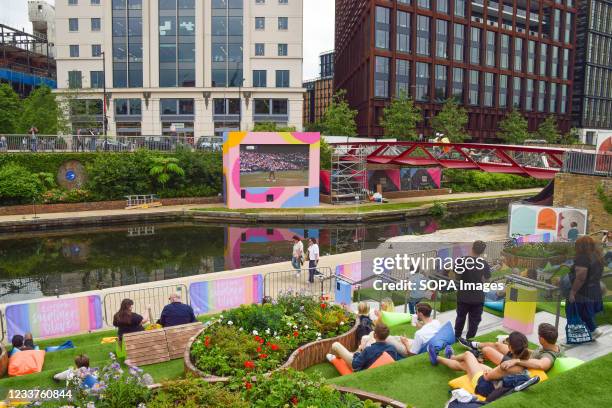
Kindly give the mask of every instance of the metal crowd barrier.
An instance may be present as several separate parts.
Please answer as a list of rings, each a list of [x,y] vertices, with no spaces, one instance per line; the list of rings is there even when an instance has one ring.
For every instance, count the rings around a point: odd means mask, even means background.
[[[190,304],[188,289],[185,284],[173,285],[131,290],[112,292],[105,295],[103,300],[104,316],[105,321],[108,326],[112,326],[112,319],[115,313],[119,310],[122,300],[128,298],[134,301],[133,310],[139,312],[146,318],[150,310],[151,318],[160,316],[163,308],[168,302],[170,294],[177,292],[181,295],[181,299],[183,303]]]
[[[308,295],[324,295],[333,293],[334,284],[333,281],[335,277],[330,267],[317,267],[319,274],[314,276],[314,283],[309,283],[309,268],[302,268],[299,273],[295,270],[272,272],[264,274],[264,295],[276,299],[280,294],[289,292],[294,293],[302,293]]]

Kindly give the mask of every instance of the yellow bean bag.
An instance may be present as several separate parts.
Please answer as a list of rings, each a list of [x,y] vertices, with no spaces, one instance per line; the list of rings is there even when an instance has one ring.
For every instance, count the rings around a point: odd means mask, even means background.
[[[475,393],[475,388],[476,384],[475,381],[471,381],[467,375],[462,376],[449,381],[449,386],[454,389],[462,388],[472,394],[477,396],[478,399],[482,401],[486,400],[486,398],[482,396]],[[547,375],[544,371],[540,370],[532,369],[528,369],[530,377],[540,376],[540,381],[544,381],[548,379]]]
[[[410,323],[413,316],[408,313],[390,312],[385,311],[381,311],[381,321],[389,327],[393,327],[398,325]]]

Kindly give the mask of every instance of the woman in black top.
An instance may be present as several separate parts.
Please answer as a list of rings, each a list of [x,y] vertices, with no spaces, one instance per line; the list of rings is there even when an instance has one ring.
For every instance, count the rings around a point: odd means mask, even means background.
[[[136,332],[144,330],[142,324],[148,322],[142,316],[132,311],[132,309],[134,302],[130,299],[124,299],[121,303],[120,309],[114,316],[113,321],[113,325],[118,328],[118,336],[120,341],[122,340],[123,334],[128,333]]]
[[[602,253],[593,239],[588,236],[584,236],[577,239],[575,245],[576,255],[575,253],[574,265],[570,274],[570,280],[572,284],[567,303],[575,303],[577,311],[583,321],[595,338],[601,333],[597,330],[597,326],[594,318],[596,313],[603,311],[602,293],[600,283],[603,271],[603,260]]]

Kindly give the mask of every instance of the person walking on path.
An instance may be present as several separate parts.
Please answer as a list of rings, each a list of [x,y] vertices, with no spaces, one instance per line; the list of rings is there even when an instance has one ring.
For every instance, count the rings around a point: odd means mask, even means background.
[[[457,339],[461,338],[467,316],[468,320],[468,329],[466,338],[471,339],[475,337],[482,318],[485,296],[483,290],[463,290],[459,289],[457,292],[457,314],[455,324],[455,336]],[[463,258],[463,273],[456,272],[461,285],[469,285],[482,283],[491,278],[491,270],[489,265],[482,257],[486,248],[486,244],[482,241],[475,241],[472,246],[471,252],[470,256]]]
[[[316,238],[309,238],[308,243],[308,248],[309,270],[309,282],[314,284],[314,275],[320,275],[320,272],[316,269],[319,261],[319,247]]]
[[[298,236],[294,235],[292,238],[293,245],[292,250],[292,258],[291,260],[292,266],[296,271],[296,276],[299,276],[300,274],[303,261],[304,249],[303,244]]]

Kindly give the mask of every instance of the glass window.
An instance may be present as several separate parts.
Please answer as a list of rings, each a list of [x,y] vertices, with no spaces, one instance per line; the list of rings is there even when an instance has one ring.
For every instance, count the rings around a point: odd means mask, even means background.
[[[99,44],[93,44],[91,47],[91,56],[94,57],[100,57],[101,55],[101,45]]]
[[[427,101],[429,98],[429,81],[430,77],[429,68],[429,64],[420,62],[416,62],[416,79],[415,96],[416,100],[421,101]]]
[[[233,0],[229,1],[216,0],[212,2],[212,59],[211,73],[212,87],[237,87],[242,86],[244,82],[243,69],[243,33],[244,29],[243,24],[243,16],[242,1]],[[256,17],[255,20],[256,29],[265,29],[265,17]],[[259,52],[265,52],[264,48],[260,47]]]
[[[103,71],[90,71],[90,87],[93,88],[103,88],[104,84]]]
[[[133,98],[134,99],[129,99],[129,104],[130,114],[133,115],[139,115],[142,113],[141,110],[141,101],[142,100]]]
[[[424,55],[429,55],[429,51],[430,43],[429,45],[430,33],[430,18],[422,15],[417,15],[417,26],[416,30],[417,40],[417,54]]]
[[[258,30],[264,30],[265,28],[265,17],[255,17],[255,29]]]
[[[436,57],[447,59],[448,29],[448,22],[443,20],[436,20]]]
[[[287,56],[288,54],[288,45],[286,44],[278,44],[278,56]]]
[[[559,54],[559,48],[555,46],[552,46],[551,68],[551,77],[558,77]]]
[[[494,102],[494,74],[486,72],[484,75],[484,97],[483,104],[488,107],[492,107]]]
[[[531,79],[526,79],[526,84],[525,101],[525,105],[524,109],[527,111],[531,111],[533,108],[533,101],[534,85],[534,81]]]
[[[500,55],[500,67],[503,69],[509,69],[510,42],[510,36],[505,34],[501,34]]]
[[[417,0],[417,4],[419,8],[427,9],[431,9],[430,0]]]
[[[447,67],[442,65],[435,65],[435,86],[434,93],[435,101],[442,102],[447,99]]]
[[[449,10],[449,0],[437,0],[436,3],[436,10],[441,13],[448,14]]]
[[[521,38],[515,37],[514,46],[514,70],[517,71],[521,71],[522,69],[522,61],[523,57],[522,55],[523,45],[523,41]]]
[[[120,116],[123,115],[128,115],[129,111],[129,104],[128,99],[114,99],[115,114]]]
[[[486,65],[491,67],[495,66],[495,43],[496,37],[495,32],[490,31],[486,31],[486,40],[487,38],[486,47]]]
[[[101,19],[99,18],[91,18],[91,31],[100,31],[101,29]]]
[[[263,43],[256,43],[255,46],[255,55],[258,56],[264,56],[265,54],[265,44]]]
[[[411,35],[410,13],[405,12],[398,10],[397,13],[397,42],[396,47],[398,52],[405,52],[407,53],[411,51],[410,46],[410,33]]]
[[[573,24],[573,19],[572,21],[573,16],[570,12],[566,13],[565,12],[566,20],[564,35],[564,42],[570,44],[572,40],[571,37],[571,31]],[[612,10],[609,5],[608,7],[608,18],[610,19],[612,16]],[[610,20],[608,24],[612,24],[612,20],[611,22]]]
[[[288,88],[290,85],[290,71],[288,70],[276,70],[276,87],[281,88]]]
[[[130,0],[128,1],[119,1],[113,2],[112,9],[112,50],[113,72],[113,87],[121,88],[132,87],[142,87],[143,74],[142,69],[142,13],[141,15],[142,1]]]
[[[383,49],[389,49],[389,43],[390,21],[390,9],[384,7],[376,6],[376,27],[375,38],[376,48]]]
[[[389,71],[390,59],[386,57],[376,56],[375,63],[375,97],[382,98],[389,98]]]
[[[468,101],[470,105],[479,105],[479,71],[473,70],[469,70],[469,84]]]
[[[69,48],[70,57],[79,57],[79,45],[70,45]]]
[[[68,74],[68,82],[69,88],[82,88],[82,78],[81,71],[75,70],[73,71],[69,71]]]
[[[544,112],[545,108],[546,86],[546,85],[545,81],[538,81],[537,111],[542,112]]]
[[[553,38],[555,41],[559,41],[560,37],[561,17],[561,10],[559,9],[554,9],[553,14],[554,18],[553,23]]]
[[[513,77],[513,92],[512,101],[513,107],[518,108],[520,107],[521,95],[521,79],[518,77]]]
[[[461,17],[465,17],[466,15],[466,1],[464,0],[454,0],[454,7],[455,5],[454,12],[455,16]]]
[[[288,113],[288,100],[286,99],[272,99],[272,114],[275,115],[287,115]]]
[[[73,32],[78,31],[78,19],[76,18],[69,18],[69,31]]]
[[[540,46],[539,67],[539,75],[545,76],[546,74],[547,60],[547,44],[543,43],[540,43],[539,48]]]
[[[565,48],[563,50],[562,72],[562,78],[567,80],[568,79],[569,65],[569,49]]]
[[[224,99],[215,98],[214,100],[213,98],[213,114],[216,115],[223,115],[227,114],[226,107],[226,100]]]
[[[507,105],[508,91],[508,76],[506,75],[500,75],[499,78],[499,99],[498,101],[499,107],[506,107]]]
[[[567,96],[568,89],[567,91],[568,87],[567,85],[561,85],[561,102],[560,107],[561,113],[567,113],[567,101],[568,95]],[[606,114],[602,115],[603,118],[609,118],[609,112]],[[610,101],[606,102],[606,105],[609,106],[609,102]],[[604,103],[603,99],[601,102]]]
[[[535,42],[530,40],[529,42],[528,40],[528,49],[527,72],[531,74],[535,73],[534,72],[535,64],[535,46],[536,46]]]
[[[78,0],[69,0],[68,3],[68,5],[78,5]]]
[[[254,113],[257,115],[268,115],[271,113],[270,106],[270,100],[268,99],[255,99]]]
[[[549,96],[550,96],[549,108],[549,112],[555,113],[557,110],[556,102],[557,100],[557,84],[555,83],[550,83],[550,92]]]
[[[471,27],[470,46],[470,63],[478,65],[480,64],[480,37],[481,29],[475,27]],[[471,78],[471,73],[470,76]]]
[[[281,30],[288,30],[288,17],[278,17],[278,29]]]
[[[409,69],[410,65],[409,61],[397,59],[396,62],[396,96],[400,96],[403,92],[407,97],[410,93],[409,86],[410,71]]]
[[[463,92],[464,70],[461,68],[453,68],[452,92],[453,97],[458,100],[459,104],[463,102]]]
[[[192,99],[178,99],[179,107],[179,114],[182,115],[193,115],[194,113],[194,100]]]
[[[267,71],[265,70],[254,70],[253,73],[253,86],[256,87],[266,87],[267,85]]]
[[[454,27],[454,46],[453,57],[455,61],[464,61],[464,54],[465,32],[465,26],[461,24],[456,24],[455,22]]]

